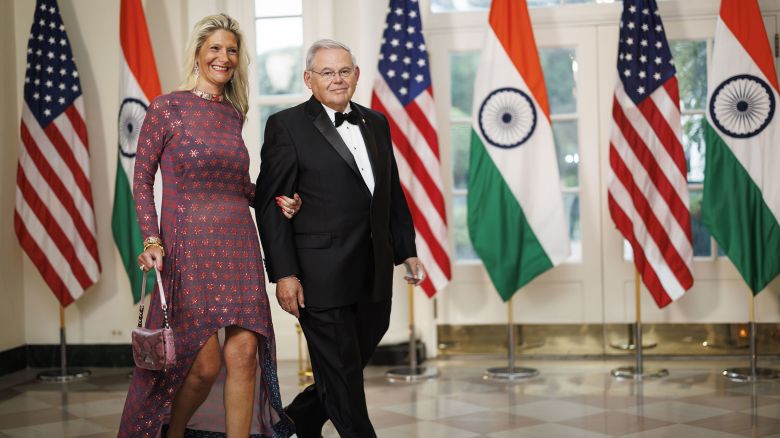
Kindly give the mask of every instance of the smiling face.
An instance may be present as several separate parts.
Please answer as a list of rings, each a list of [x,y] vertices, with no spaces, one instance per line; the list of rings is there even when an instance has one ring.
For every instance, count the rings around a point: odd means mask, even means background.
[[[205,41],[196,54],[196,62],[200,72],[196,85],[196,89],[214,94],[222,94],[225,86],[231,79],[239,62],[239,49],[236,37],[232,32],[222,29],[213,32]]]
[[[317,51],[314,55],[312,61],[312,71],[308,70],[304,72],[304,81],[318,101],[336,111],[344,111],[355,91],[360,72],[358,67],[353,65],[352,58],[349,52],[340,48],[325,48]],[[328,79],[321,74],[328,72],[335,72],[333,79]],[[342,71],[352,71],[345,79],[338,73]]]

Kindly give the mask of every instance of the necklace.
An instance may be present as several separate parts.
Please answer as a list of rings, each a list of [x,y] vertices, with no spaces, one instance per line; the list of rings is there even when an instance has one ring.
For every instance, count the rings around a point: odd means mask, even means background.
[[[214,94],[202,91],[197,89],[193,89],[192,91],[191,89],[192,95],[193,94],[203,99],[216,102],[222,102],[224,98],[225,97],[221,94]]]

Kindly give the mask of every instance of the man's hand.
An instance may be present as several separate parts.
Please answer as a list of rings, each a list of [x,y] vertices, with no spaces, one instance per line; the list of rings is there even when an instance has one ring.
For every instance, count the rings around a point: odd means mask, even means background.
[[[416,257],[408,257],[404,262],[406,269],[406,274],[404,277],[408,284],[419,285],[426,278],[427,274],[425,269],[421,261]]]
[[[277,299],[282,309],[298,318],[300,317],[299,308],[304,308],[304,301],[303,288],[300,282],[296,276],[288,276],[277,281],[276,292]]]

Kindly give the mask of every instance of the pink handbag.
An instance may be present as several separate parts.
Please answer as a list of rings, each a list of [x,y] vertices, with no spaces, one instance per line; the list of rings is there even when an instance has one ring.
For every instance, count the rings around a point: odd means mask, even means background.
[[[147,271],[143,274],[141,298],[139,308],[138,326],[132,332],[133,359],[137,367],[154,371],[167,369],[175,365],[176,359],[173,332],[168,323],[167,304],[163,290],[160,272],[153,268],[156,274],[158,288],[164,319],[164,327],[157,329],[142,328],[145,296]]]

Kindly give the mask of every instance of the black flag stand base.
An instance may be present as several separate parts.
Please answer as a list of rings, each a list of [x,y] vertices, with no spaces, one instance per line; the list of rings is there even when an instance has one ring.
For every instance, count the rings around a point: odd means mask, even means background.
[[[54,369],[41,372],[37,376],[39,380],[46,382],[55,382],[60,383],[73,381],[83,379],[91,375],[91,370],[80,368],[69,368],[67,365],[66,342],[64,316],[64,307],[60,306],[60,359],[61,365],[59,369]]]
[[[639,273],[635,269],[635,296],[636,304],[635,308],[636,314],[636,320],[633,326],[633,331],[635,340],[634,345],[634,349],[636,357],[636,366],[619,367],[611,370],[610,374],[617,379],[627,379],[640,380],[660,378],[668,376],[669,372],[665,369],[645,369],[643,365],[643,353],[642,330],[641,317],[640,282]]]
[[[483,379],[490,381],[518,381],[534,377],[539,375],[538,369],[523,367],[517,367],[514,365],[515,359],[514,354],[515,348],[514,331],[513,316],[512,297],[507,301],[508,312],[508,367],[497,367],[488,369],[484,372]]]
[[[751,291],[749,309],[749,332],[750,362],[749,367],[739,367],[726,369],[722,373],[723,376],[733,381],[742,382],[749,382],[768,381],[780,379],[780,371],[770,368],[761,368],[757,367],[757,346],[756,333],[757,329],[755,320],[754,309],[754,296]]]
[[[414,314],[414,286],[410,284],[408,287],[409,309],[409,328],[410,332],[409,345],[409,366],[392,369],[386,372],[385,377],[388,382],[393,383],[413,383],[433,379],[439,377],[439,370],[435,367],[425,367],[419,366],[417,358],[417,345],[415,333]]]

